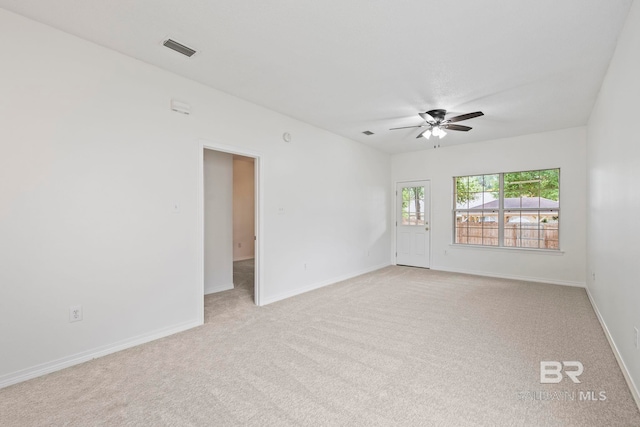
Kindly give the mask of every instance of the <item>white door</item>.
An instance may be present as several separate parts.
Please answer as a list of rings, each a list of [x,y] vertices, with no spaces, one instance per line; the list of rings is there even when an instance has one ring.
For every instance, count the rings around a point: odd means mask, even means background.
[[[414,181],[412,182],[402,182],[397,184],[396,193],[396,264],[410,266],[428,268],[430,267],[430,181]]]

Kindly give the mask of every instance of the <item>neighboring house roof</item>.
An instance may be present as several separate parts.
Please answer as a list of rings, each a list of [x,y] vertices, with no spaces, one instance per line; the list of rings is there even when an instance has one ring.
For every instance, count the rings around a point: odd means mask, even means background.
[[[524,198],[504,198],[504,208],[508,209],[526,208],[559,209],[559,202],[544,198],[522,197]],[[499,207],[499,200],[494,200],[481,205],[469,207],[470,209],[487,210],[497,210]]]

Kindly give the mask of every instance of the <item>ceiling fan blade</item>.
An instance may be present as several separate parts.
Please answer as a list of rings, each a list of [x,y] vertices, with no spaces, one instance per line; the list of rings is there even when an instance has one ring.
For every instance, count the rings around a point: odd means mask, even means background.
[[[422,113],[418,113],[421,118],[428,122],[434,122],[436,121],[435,118],[428,113],[426,112]]]
[[[476,111],[478,112],[469,113],[461,115],[451,118],[447,120],[448,123],[452,123],[470,119],[484,115],[485,114],[480,111]]]
[[[426,127],[428,125],[419,125],[415,126],[410,126],[404,127],[392,128],[389,130],[397,130],[402,129],[411,128]]]
[[[459,125],[451,124],[448,124],[443,126],[445,127],[449,130],[460,131],[466,131],[464,132],[471,130],[472,128],[468,126]]]

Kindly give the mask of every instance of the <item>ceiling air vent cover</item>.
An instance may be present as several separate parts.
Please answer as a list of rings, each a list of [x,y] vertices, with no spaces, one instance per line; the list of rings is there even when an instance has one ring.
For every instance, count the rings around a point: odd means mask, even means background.
[[[163,42],[164,47],[165,46],[188,57],[190,57],[196,53],[196,51],[186,46],[171,39],[169,39]]]

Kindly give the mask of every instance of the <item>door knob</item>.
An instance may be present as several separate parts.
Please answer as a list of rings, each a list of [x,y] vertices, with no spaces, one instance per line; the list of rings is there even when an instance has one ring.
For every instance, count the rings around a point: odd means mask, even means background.
[[[425,227],[425,230],[428,231],[429,229],[429,227]]]

